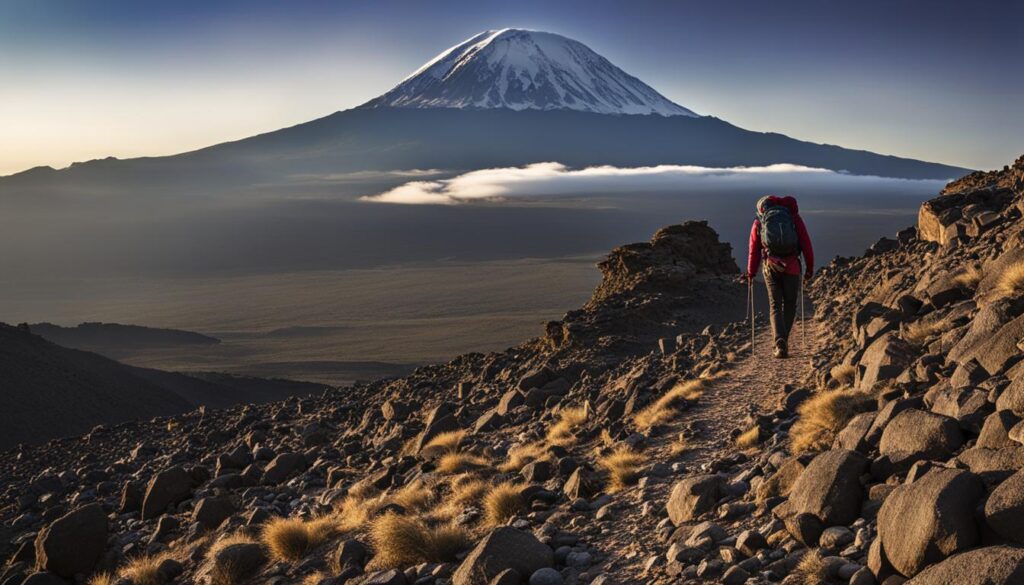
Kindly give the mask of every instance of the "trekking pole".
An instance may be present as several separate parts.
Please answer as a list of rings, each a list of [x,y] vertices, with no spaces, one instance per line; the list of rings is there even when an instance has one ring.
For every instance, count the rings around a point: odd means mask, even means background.
[[[755,306],[753,282],[753,276],[748,281],[748,293],[750,301],[750,313],[751,335],[751,355],[754,355],[755,341],[755,319],[756,315]]]
[[[806,343],[806,328],[804,302],[804,279],[801,277],[799,294],[800,292],[801,331],[801,343],[803,352],[805,356],[808,355],[808,351]]]

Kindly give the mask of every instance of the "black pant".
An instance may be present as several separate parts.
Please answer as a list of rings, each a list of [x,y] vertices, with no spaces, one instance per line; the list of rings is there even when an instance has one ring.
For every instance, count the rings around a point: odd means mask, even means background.
[[[775,346],[788,345],[788,339],[796,314],[796,307],[801,284],[801,276],[781,272],[766,268],[763,272],[767,288],[770,312],[770,319]]]

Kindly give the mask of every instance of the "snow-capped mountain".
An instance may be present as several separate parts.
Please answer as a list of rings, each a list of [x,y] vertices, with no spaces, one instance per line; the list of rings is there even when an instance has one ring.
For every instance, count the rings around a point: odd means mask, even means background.
[[[382,107],[484,109],[506,108],[514,110],[572,110],[605,114],[650,114],[697,117],[694,112],[671,101],[643,82],[627,73],[580,42],[552,33],[518,29],[504,29],[483,32],[445,51],[427,63],[388,92],[361,106],[365,108]]]

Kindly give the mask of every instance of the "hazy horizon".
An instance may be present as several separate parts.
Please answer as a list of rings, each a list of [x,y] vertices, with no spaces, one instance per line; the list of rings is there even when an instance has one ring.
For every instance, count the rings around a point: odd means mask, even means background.
[[[284,8],[269,2],[178,3],[174,8],[112,0],[85,5],[47,0],[9,3],[0,8],[0,70],[8,85],[0,95],[0,123],[6,130],[0,145],[0,176],[42,165],[62,167],[74,162],[110,156],[122,158],[173,154],[274,130],[354,107],[383,93],[439,52],[481,31],[512,26],[552,31],[579,40],[680,105],[752,130],[779,132],[801,139],[974,168],[998,168],[1024,151],[1024,119],[1016,110],[1024,98],[1024,80],[1008,73],[1024,47],[1023,8],[1008,1],[969,7],[952,2],[865,3],[837,5],[785,3],[789,8],[750,3],[746,10],[655,1],[633,11],[616,4],[523,2],[501,6],[478,6],[468,2],[382,2],[369,5],[309,1]]]

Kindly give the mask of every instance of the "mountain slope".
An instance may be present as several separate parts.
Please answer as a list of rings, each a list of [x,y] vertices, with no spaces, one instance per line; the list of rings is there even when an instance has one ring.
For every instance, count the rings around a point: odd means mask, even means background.
[[[514,110],[534,109],[539,110],[564,109],[606,114],[647,114],[697,116],[693,112],[672,102],[638,79],[628,74],[580,42],[552,33],[515,29],[483,32],[438,55],[391,90],[361,107],[468,108],[508,108]]]
[[[19,328],[0,323],[0,450],[10,448],[19,443],[39,443],[52,438],[82,434],[99,424],[112,424],[185,412],[202,405],[219,408],[241,403],[264,402],[323,390],[323,385],[284,381],[211,376],[207,379],[150,369],[130,367],[93,353],[60,346]]]

